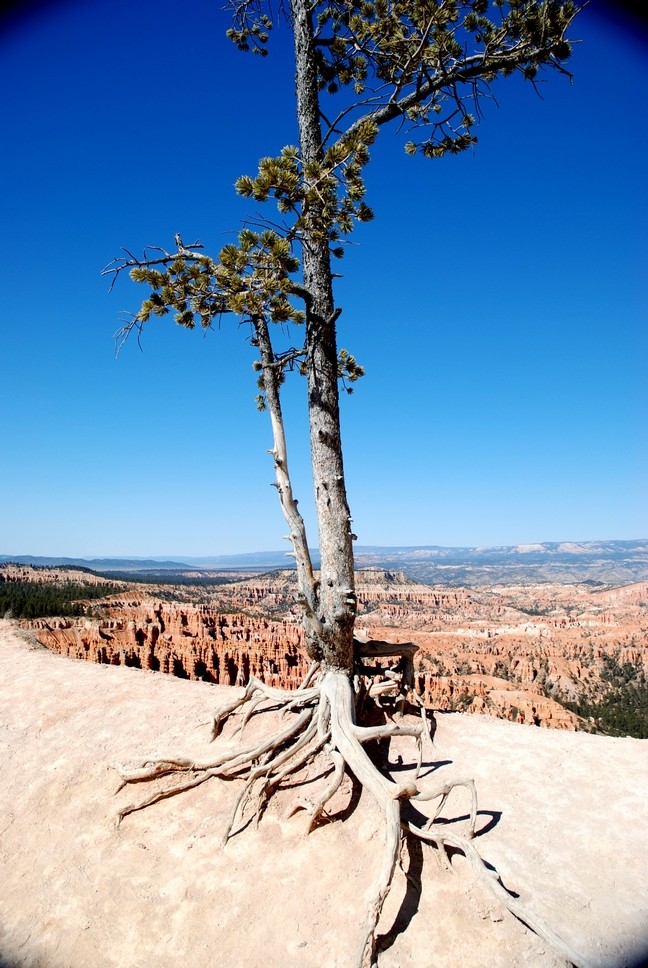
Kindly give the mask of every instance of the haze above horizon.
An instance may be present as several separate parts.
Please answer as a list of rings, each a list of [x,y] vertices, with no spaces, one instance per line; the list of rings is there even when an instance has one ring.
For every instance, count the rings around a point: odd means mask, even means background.
[[[377,220],[357,233],[339,269],[340,341],[368,371],[353,396],[342,401],[348,491],[359,545],[487,547],[553,542],[631,539],[648,532],[647,237],[648,191],[644,169],[648,137],[642,121],[648,78],[646,25],[623,19],[614,5],[593,2],[575,21],[574,85],[556,75],[541,86],[542,98],[516,78],[497,86],[498,105],[486,104],[475,152],[437,161],[405,157],[401,138],[386,132],[373,149],[366,187]],[[267,60],[242,55],[224,38],[228,18],[214,2],[95,0],[31,5],[0,22],[0,81],[8,95],[4,106],[0,259],[5,275],[0,301],[5,340],[0,366],[3,394],[0,546],[15,553],[68,557],[132,557],[142,547],[155,558],[171,547],[190,557],[243,554],[279,547],[286,528],[273,490],[268,418],[254,409],[255,379],[246,332],[229,319],[208,335],[181,331],[166,319],[150,326],[140,351],[133,341],[115,358],[112,340],[122,310],[136,310],[140,293],[124,281],[111,294],[99,271],[125,246],[137,254],[148,244],[171,245],[175,232],[216,252],[253,209],[234,194],[233,180],[295,139],[288,31],[276,30]],[[295,376],[285,393],[291,468],[313,547],[318,543],[311,509],[303,381]]]

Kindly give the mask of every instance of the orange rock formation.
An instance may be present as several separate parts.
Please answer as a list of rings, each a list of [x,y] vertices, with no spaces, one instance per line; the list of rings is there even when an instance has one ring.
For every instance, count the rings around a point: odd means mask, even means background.
[[[648,671],[648,584],[640,583],[616,588],[553,584],[462,589],[432,587],[410,582],[402,574],[370,569],[357,573],[358,625],[371,637],[397,642],[414,641],[421,649],[415,658],[416,688],[426,704],[441,710],[461,709],[552,728],[575,729],[586,725],[549,695],[576,697],[595,687],[609,658]],[[32,624],[44,646],[68,656],[102,663],[123,664],[221,684],[244,684],[251,674],[274,686],[295,689],[308,669],[296,601],[294,572],[282,571],[235,581],[208,589],[193,587],[174,588],[174,594],[195,600],[184,603],[160,601],[157,588],[131,585],[126,594],[90,603],[91,619],[36,619]]]

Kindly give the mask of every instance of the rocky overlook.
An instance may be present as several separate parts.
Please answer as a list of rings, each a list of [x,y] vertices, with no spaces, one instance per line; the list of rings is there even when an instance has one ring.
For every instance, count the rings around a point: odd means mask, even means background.
[[[309,836],[305,836],[309,815],[293,809],[297,796],[314,797],[310,784],[296,789],[292,780],[276,791],[258,828],[253,822],[223,850],[221,839],[242,781],[204,783],[185,796],[167,798],[115,827],[115,813],[133,794],[126,789],[115,795],[117,775],[109,766],[160,754],[202,761],[214,754],[205,715],[223,699],[223,687],[113,666],[66,660],[34,645],[31,635],[0,619],[0,697],[3,776],[0,788],[2,907],[0,961],[15,968],[135,965],[259,968],[346,968],[357,941],[358,907],[380,869],[376,852],[383,812],[371,796],[355,809],[352,780],[345,782],[337,810]],[[597,968],[645,965],[648,915],[645,873],[648,863],[648,747],[642,740],[524,727],[490,717],[439,714],[433,746],[426,748],[424,764],[441,782],[458,775],[474,776],[479,796],[481,849],[510,889],[516,890]],[[495,900],[460,853],[452,857],[450,873],[433,849],[411,856],[405,847],[382,928],[394,944],[379,955],[381,968],[427,965],[432,951],[435,968],[509,968],[513,965],[564,968],[564,963]],[[282,723],[279,711],[256,717],[255,729],[266,735]],[[389,759],[401,778],[411,766],[413,752],[408,738],[402,742],[403,766]],[[391,931],[403,918],[408,931]]]

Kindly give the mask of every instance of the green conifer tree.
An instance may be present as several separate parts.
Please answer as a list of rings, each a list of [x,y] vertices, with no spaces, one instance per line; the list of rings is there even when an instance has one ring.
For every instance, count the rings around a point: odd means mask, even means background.
[[[339,386],[355,382],[364,372],[353,356],[337,346],[336,325],[341,309],[335,302],[333,260],[343,255],[343,242],[356,224],[374,217],[365,199],[363,172],[380,131],[391,124],[408,133],[403,150],[433,159],[473,147],[481,101],[498,78],[520,73],[532,84],[541,70],[565,73],[571,47],[566,34],[578,10],[570,0],[292,0],[286,13],[293,31],[298,146],[286,146],[278,157],[261,158],[256,176],[241,176],[236,185],[239,194],[258,202],[275,201],[283,228],[272,222],[242,229],[237,240],[212,257],[176,235],[174,250],[158,249],[116,260],[104,270],[117,276],[124,270],[151,290],[121,336],[140,331],[149,318],[171,314],[185,328],[206,327],[228,312],[249,323],[258,352],[258,406],[270,412],[276,485],[294,551],[307,648],[314,667],[298,692],[285,694],[255,679],[214,715],[214,736],[232,712],[263,697],[292,711],[288,726],[264,745],[252,744],[201,767],[183,761],[147,763],[123,781],[153,780],[165,773],[179,773],[176,793],[214,775],[248,770],[238,808],[253,786],[263,803],[285,776],[318,755],[329,759],[333,777],[313,809],[311,829],[348,768],[382,805],[386,829],[384,861],[363,930],[356,963],[366,967],[374,959],[376,926],[400,850],[403,801],[436,802],[435,819],[455,785],[468,789],[471,805],[467,835],[459,835],[447,825],[405,825],[411,833],[440,847],[460,848],[506,905],[577,964],[583,963],[544,923],[523,908],[490,876],[471,842],[476,814],[474,783],[463,779],[431,789],[417,780],[400,785],[382,775],[367,757],[363,743],[396,735],[413,735],[420,750],[424,725],[391,722],[377,727],[356,724],[356,711],[365,701],[368,689],[415,701],[412,646],[354,639],[356,605],[351,518],[346,495],[339,413]],[[312,473],[319,536],[320,570],[313,569],[303,521],[292,490],[281,404],[281,386],[290,370],[306,377]],[[242,50],[266,55],[273,22],[269,4],[261,0],[230,0],[233,22],[227,36]],[[273,324],[290,323],[304,331],[302,346],[279,352],[274,345]],[[146,801],[123,808],[120,817],[161,797],[156,792]],[[393,659],[393,664],[370,668],[365,659]]]

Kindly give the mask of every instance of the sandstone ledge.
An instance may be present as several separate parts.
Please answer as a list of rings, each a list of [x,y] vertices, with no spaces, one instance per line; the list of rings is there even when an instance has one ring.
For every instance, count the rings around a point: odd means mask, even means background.
[[[304,840],[300,816],[284,819],[295,791],[283,790],[257,831],[250,827],[220,852],[217,841],[234,795],[232,784],[214,783],[127,819],[119,830],[113,826],[115,777],[108,764],[149,754],[206,755],[206,719],[219,687],[112,666],[68,661],[30,644],[7,623],[0,622],[0,750],[3,766],[0,807],[0,960],[13,968],[111,968],[115,965],[210,968],[216,963],[251,968],[347,968],[368,885],[379,864],[380,817],[365,797],[344,823],[329,823]],[[505,880],[598,968],[621,968],[637,963],[646,944],[648,844],[648,742],[557,731],[525,729],[509,722],[456,714],[439,715],[434,749],[426,755],[427,769],[443,775],[470,774],[476,777],[485,832],[479,847]],[[401,870],[379,928],[394,941],[380,956],[379,967],[557,968],[560,961],[512,917],[499,911],[458,858],[455,877],[443,870],[435,850],[402,861],[423,879],[419,898]]]

